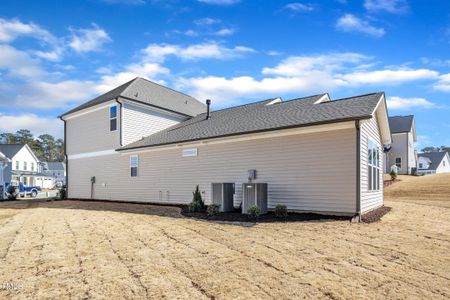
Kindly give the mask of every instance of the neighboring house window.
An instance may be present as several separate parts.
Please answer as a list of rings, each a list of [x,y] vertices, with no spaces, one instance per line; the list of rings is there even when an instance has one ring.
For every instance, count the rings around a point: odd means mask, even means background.
[[[139,165],[138,155],[131,155],[130,158],[130,165],[131,177],[137,177],[138,175],[138,163]]]
[[[444,160],[443,163],[443,167],[447,166],[446,165]]]
[[[34,164],[35,163],[31,162],[31,171],[34,171]]]
[[[421,163],[419,163],[419,169],[423,169],[423,164]]]
[[[380,164],[380,152],[379,148],[376,143],[375,143],[371,140],[369,140],[368,145],[368,190],[371,191],[378,191],[380,188],[380,171],[381,167]]]
[[[16,161],[16,170],[19,170],[19,161]]]
[[[402,162],[401,157],[397,157],[395,161],[395,165],[400,169],[402,168]]]
[[[117,106],[114,106],[110,107],[110,131],[113,131],[117,130]]]
[[[26,171],[27,169],[27,162],[24,162],[23,165],[25,167],[22,169]]]

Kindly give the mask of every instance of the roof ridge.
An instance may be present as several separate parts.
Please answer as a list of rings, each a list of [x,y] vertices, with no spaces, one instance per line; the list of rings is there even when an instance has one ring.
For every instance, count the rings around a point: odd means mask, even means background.
[[[143,80],[159,86],[170,90],[177,93],[191,98],[201,103],[202,103],[201,101],[197,99],[192,96],[180,91],[178,91],[170,87],[162,85],[158,83],[148,79],[141,77],[136,77],[136,79],[141,79]]]
[[[373,95],[379,94],[383,94],[385,92],[371,92],[373,93],[369,93],[353,96],[343,98],[335,99],[327,102],[323,102],[319,104],[326,103],[330,103],[338,101],[347,100],[363,97]]]
[[[135,78],[125,83],[125,84],[129,83],[128,84],[124,90],[118,95],[121,95],[122,96],[130,87],[131,86],[136,82],[136,80],[140,78],[141,77],[135,77]]]
[[[215,112],[227,110],[232,109],[249,105],[252,105],[268,101],[274,100],[282,97],[272,97],[274,98],[270,98],[263,100],[252,102],[247,103],[234,106],[223,108],[217,110],[213,110],[210,112]],[[206,114],[204,113],[203,113],[199,115]]]

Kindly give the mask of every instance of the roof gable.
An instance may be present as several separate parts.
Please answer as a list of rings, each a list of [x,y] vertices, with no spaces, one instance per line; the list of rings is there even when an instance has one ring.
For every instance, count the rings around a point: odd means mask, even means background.
[[[0,144],[0,152],[2,152],[7,158],[11,159],[26,145],[24,144]]]
[[[204,114],[195,117],[123,147],[117,150],[127,150],[131,149],[164,145],[199,140],[244,134],[314,125],[347,121],[373,118],[374,112],[384,95],[383,93],[374,93],[343,99],[315,103],[326,94],[323,94],[280,102],[269,105],[274,99],[270,99],[262,101],[211,112],[211,118],[207,119]]]
[[[60,116],[63,117],[81,110],[116,99],[122,98],[153,106],[188,116],[195,116],[206,111],[206,106],[194,98],[182,93],[142,78],[138,77],[130,81],[73,109]]]
[[[395,116],[389,117],[389,123],[391,131],[391,133],[407,133],[413,130],[414,116],[412,115],[408,115],[410,116]]]

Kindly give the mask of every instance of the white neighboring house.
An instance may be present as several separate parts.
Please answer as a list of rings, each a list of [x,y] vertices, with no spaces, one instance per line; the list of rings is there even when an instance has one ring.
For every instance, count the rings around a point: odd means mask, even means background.
[[[25,144],[0,144],[0,151],[11,161],[3,171],[3,178],[6,183],[14,182],[15,183],[22,182],[24,185],[33,186],[37,185],[43,187],[42,183],[36,179],[41,178],[47,178],[46,174],[42,174],[42,170],[40,162],[29,146]]]
[[[425,153],[419,153],[418,158],[417,173],[426,175],[430,174],[449,173],[450,171],[450,156],[448,152],[429,152]]]
[[[42,165],[42,173],[45,174],[52,179],[51,186],[46,188],[52,188],[56,186],[61,186],[66,184],[66,172],[65,163],[63,162],[43,162]],[[47,186],[50,183],[46,183]]]
[[[392,142],[390,150],[385,155],[385,164],[386,168],[384,172],[388,173],[395,168],[398,174],[413,174],[417,164],[417,155],[415,149],[415,144],[417,140],[415,122],[413,114],[406,116],[395,116],[389,117],[389,123],[392,136]]]
[[[385,146],[392,144],[384,93],[375,93],[331,101],[328,93],[284,101],[280,97],[206,113],[208,107],[189,96],[138,77],[64,114],[60,118],[64,120],[68,197],[80,199],[121,200],[159,203],[188,204],[192,199],[192,192],[198,184],[206,204],[211,203],[211,185],[215,182],[234,182],[236,186],[234,197],[235,207],[239,207],[243,197],[242,184],[248,182],[249,170],[256,170],[256,182],[268,182],[268,206],[273,209],[277,204],[285,204],[290,210],[352,215],[360,215],[383,205],[383,164],[382,153]]]
[[[4,198],[6,190],[5,189],[5,184],[3,172],[4,170],[7,166],[10,161],[11,160],[7,157],[1,152],[0,153],[0,200]]]

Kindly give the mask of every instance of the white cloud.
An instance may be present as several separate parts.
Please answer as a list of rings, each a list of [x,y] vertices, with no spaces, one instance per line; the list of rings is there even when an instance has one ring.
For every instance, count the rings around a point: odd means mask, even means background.
[[[62,138],[63,134],[63,122],[56,118],[49,118],[41,117],[35,114],[25,114],[9,115],[0,113],[0,131],[7,132],[15,132],[21,129],[30,129],[35,136],[47,133],[53,135],[58,138]]]
[[[83,29],[71,29],[72,35],[71,40],[69,44],[70,47],[77,52],[82,53],[100,50],[104,43],[111,42],[111,39],[105,30],[102,29],[95,24],[91,24],[94,26],[90,29],[85,28]]]
[[[198,19],[194,21],[194,24],[198,26],[208,26],[221,23],[222,21],[219,19],[212,18],[208,17],[204,18]]]
[[[309,12],[314,10],[314,9],[313,5],[309,4],[305,4],[297,2],[292,2],[294,3],[289,3],[284,6],[284,8],[294,12]]]
[[[385,11],[390,13],[399,14],[407,12],[409,9],[408,4],[406,0],[365,0],[364,2],[364,6],[368,11],[373,12]]]
[[[396,96],[392,96],[394,97],[389,97],[387,100],[387,104],[389,109],[400,110],[406,110],[414,108],[422,108],[426,109],[435,107],[435,104],[429,101],[424,98],[404,98]]]
[[[207,4],[218,5],[226,6],[227,5],[232,5],[237,3],[241,1],[239,0],[196,0],[199,2]]]
[[[142,51],[145,55],[145,59],[154,62],[161,62],[165,60],[167,56],[173,56],[183,60],[213,59],[227,59],[239,57],[247,53],[255,52],[254,49],[242,46],[237,46],[232,48],[228,48],[216,42],[205,42],[207,43],[195,44],[184,47],[172,44],[151,44]]]
[[[358,72],[354,72],[342,75],[338,75],[338,77],[343,79],[354,84],[396,84],[411,81],[430,79],[436,78],[438,76],[438,72],[432,70],[426,69],[387,69],[385,70],[368,71]]]
[[[439,76],[439,80],[433,85],[434,89],[446,92],[450,92],[450,73],[449,73]]]
[[[233,35],[235,32],[235,30],[231,28],[224,28],[220,29],[214,32],[213,35],[222,36],[226,36]]]
[[[373,26],[368,22],[357,17],[351,14],[347,14],[338,19],[336,26],[337,29],[346,32],[358,32],[366,34],[377,38],[381,37],[385,34],[385,30],[382,28]]]
[[[0,69],[6,69],[8,75],[15,77],[22,78],[34,78],[47,74],[40,66],[38,61],[34,59],[26,52],[18,50],[11,46],[7,45],[0,45]]]

